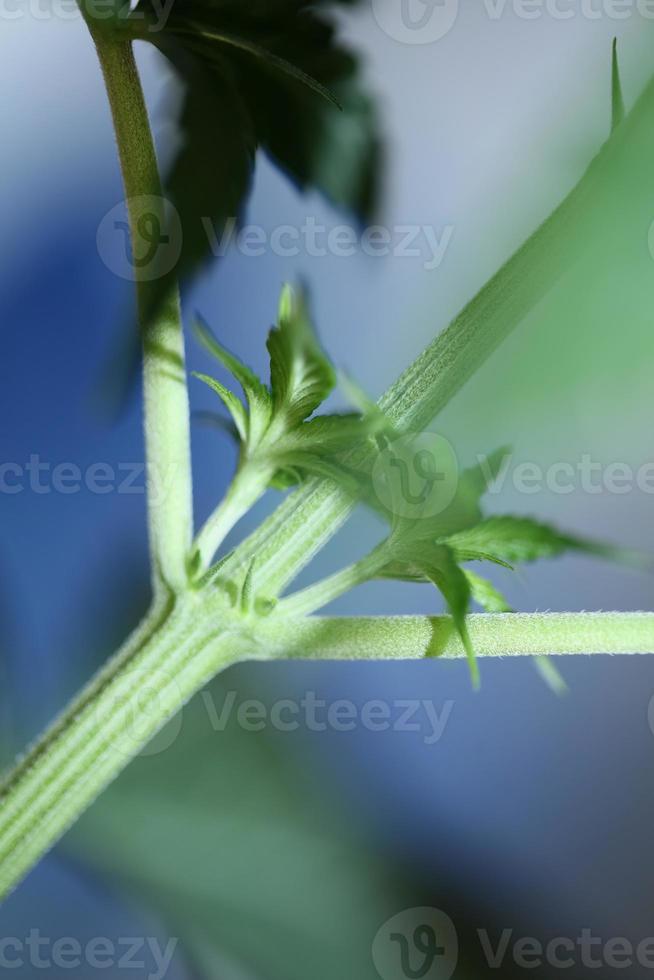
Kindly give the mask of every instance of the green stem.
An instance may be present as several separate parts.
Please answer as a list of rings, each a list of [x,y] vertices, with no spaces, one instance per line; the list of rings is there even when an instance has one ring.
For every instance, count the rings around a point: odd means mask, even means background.
[[[466,653],[450,616],[408,617],[349,618],[327,618],[315,617],[304,620],[273,619],[265,626],[265,639],[271,649],[271,655],[299,659],[355,660],[396,660],[435,657],[450,659],[465,659]],[[654,652],[654,613],[567,613],[563,614],[487,614],[469,615],[467,624],[476,655],[482,657],[599,654],[646,654]]]
[[[186,564],[192,539],[192,491],[189,408],[180,304],[177,286],[172,284],[163,300],[156,298],[157,279],[153,277],[154,266],[150,263],[144,267],[135,267],[137,301],[144,353],[144,418],[150,545],[154,590],[180,592],[187,584]],[[143,227],[164,229],[168,221],[146,107],[130,41],[119,34],[101,28],[88,16],[87,21],[98,53],[112,114],[125,189],[133,253],[140,255],[139,245],[145,245]]]
[[[366,557],[336,573],[308,587],[298,591],[283,600],[277,607],[279,614],[290,617],[301,617],[315,612],[354,588],[374,578],[381,568],[388,560],[388,555],[384,542]]]
[[[181,707],[221,669],[241,658],[249,649],[237,628],[230,630],[215,624],[225,620],[220,610],[199,612],[199,600],[192,597],[155,611],[19,763],[0,789],[0,898],[6,896],[95,799]]]
[[[654,157],[654,81],[650,82],[642,96],[589,166],[588,170],[562,203],[425,350],[379,400],[380,406],[398,430],[420,431],[434,419],[552,287],[587,254],[589,242],[596,241],[613,223],[625,220],[622,211],[632,186],[643,180]],[[277,594],[342,526],[356,505],[352,496],[330,481],[315,479],[291,496],[237,549],[224,570],[232,574],[246,566],[256,553],[259,585],[270,595]]]
[[[466,654],[450,617],[309,618],[301,620],[277,614],[256,622],[255,637],[246,629],[246,621],[228,612],[219,597],[198,593],[154,609],[150,617],[16,767],[0,789],[0,898],[4,898],[153,736],[218,671],[246,657],[269,658],[387,660],[435,657],[463,659]],[[594,653],[648,653],[654,651],[654,613],[601,613],[593,614],[470,615],[468,622],[472,641],[479,657]]]
[[[197,568],[193,570],[197,576],[207,571],[226,536],[238,522],[253,506],[265,492],[274,473],[274,467],[262,466],[246,461],[239,468],[224,498],[207,520],[196,538],[193,553]]]

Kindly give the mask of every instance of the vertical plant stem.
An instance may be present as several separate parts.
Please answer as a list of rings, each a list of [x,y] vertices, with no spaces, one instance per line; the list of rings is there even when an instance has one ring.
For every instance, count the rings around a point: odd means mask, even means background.
[[[183,331],[178,287],[172,281],[163,301],[153,299],[160,286],[153,276],[153,263],[141,266],[134,262],[138,311],[144,356],[144,419],[150,547],[154,591],[181,592],[187,584],[186,565],[192,538],[192,489],[189,410]],[[165,204],[146,107],[130,41],[116,32],[102,30],[87,16],[87,22],[98,53],[112,114],[126,197],[133,256],[139,256],[139,245],[152,246],[152,233],[161,234],[166,226]]]

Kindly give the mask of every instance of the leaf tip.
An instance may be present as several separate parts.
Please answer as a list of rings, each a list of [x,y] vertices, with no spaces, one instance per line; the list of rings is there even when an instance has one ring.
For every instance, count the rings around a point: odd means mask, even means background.
[[[534,658],[534,664],[538,672],[551,691],[558,697],[562,698],[569,693],[569,686],[564,678],[549,656],[541,655]]]
[[[618,44],[617,37],[614,37],[612,44],[612,81],[611,85],[612,93],[612,107],[611,134],[622,122],[625,115],[625,107],[620,74],[618,52]]]
[[[296,305],[296,297],[294,289],[289,283],[284,283],[280,296],[278,311],[278,318],[280,323],[290,320],[293,316]]]

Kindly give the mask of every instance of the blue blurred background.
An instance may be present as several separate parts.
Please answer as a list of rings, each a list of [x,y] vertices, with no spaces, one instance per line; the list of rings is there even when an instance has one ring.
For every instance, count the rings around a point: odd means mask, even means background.
[[[606,939],[627,936],[635,943],[654,934],[651,912],[654,740],[647,714],[654,691],[654,666],[649,658],[592,658],[561,663],[571,693],[558,700],[527,662],[484,662],[482,693],[473,694],[464,665],[431,662],[399,665],[278,665],[230,672],[225,688],[269,703],[313,691],[326,700],[427,699],[449,715],[441,738],[426,745],[425,732],[271,733],[275,751],[296,761],[298,794],[324,795],[359,843],[406,882],[397,894],[440,894],[441,908],[476,927],[514,928],[516,935],[576,937],[584,926]],[[389,146],[381,225],[431,225],[448,243],[441,264],[429,270],[424,250],[414,257],[244,255],[233,249],[185,298],[187,316],[199,309],[222,338],[260,372],[265,372],[264,341],[284,280],[308,280],[321,337],[334,360],[377,396],[466,302],[574,184],[609,131],[611,37],[618,35],[626,99],[630,105],[654,71],[654,22],[639,15],[586,17],[523,19],[510,8],[493,20],[482,5],[467,4],[446,36],[431,44],[403,44],[385,32],[367,4],[343,25],[365,55],[367,76],[380,101]],[[101,462],[117,468],[143,459],[137,391],[118,414],[107,368],[126,346],[124,326],[132,289],[101,262],[96,245],[98,223],[123,198],[110,123],[93,49],[80,22],[31,15],[3,21],[0,36],[2,183],[0,203],[3,273],[0,287],[2,462],[90,465]],[[439,424],[465,459],[510,443],[516,462],[576,462],[584,455],[637,468],[652,459],[651,374],[654,263],[646,247],[654,200],[632,254],[619,246],[609,268],[562,286],[546,299],[447,410]],[[143,493],[37,492],[2,493],[0,637],[4,746],[33,737],[136,622],[147,601],[147,550]],[[24,936],[32,926],[57,936],[158,935],[167,917],[135,887],[116,886],[64,849],[46,859],[2,910],[1,935]],[[517,609],[652,609],[652,577],[574,556],[499,581]],[[653,551],[652,494],[544,490],[526,499],[509,483],[490,508],[536,514],[572,530]],[[247,219],[269,231],[313,218],[330,229],[344,222],[317,197],[299,195],[261,159]],[[222,434],[198,421],[193,428],[198,521],[208,513],[229,479],[235,453]],[[364,587],[333,606],[338,613],[430,612],[442,608],[430,589],[385,584]],[[379,533],[373,518],[361,513],[303,575],[302,582],[346,563]],[[173,80],[156,55],[140,52],[146,90],[164,157],[175,138],[165,120]],[[264,978],[267,974],[229,960],[201,976]],[[194,976],[193,958],[179,951],[167,976]],[[199,384],[191,388],[196,411],[214,407]],[[275,503],[267,498],[237,531],[254,525]],[[240,875],[256,880],[243,843]],[[208,366],[190,341],[190,367]],[[111,872],[112,858],[97,863]]]

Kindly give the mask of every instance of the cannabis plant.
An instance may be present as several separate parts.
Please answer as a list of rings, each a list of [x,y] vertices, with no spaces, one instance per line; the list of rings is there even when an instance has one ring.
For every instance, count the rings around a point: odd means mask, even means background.
[[[580,549],[610,559],[632,557],[526,517],[484,515],[483,498],[499,461],[494,446],[477,466],[460,473],[448,447],[424,434],[436,416],[578,257],[594,228],[621,207],[621,194],[652,159],[654,83],[626,115],[614,52],[611,134],[582,179],[560,206],[374,405],[351,379],[340,379],[352,411],[338,415],[320,410],[340,378],[316,336],[306,290],[285,288],[267,342],[271,375],[264,381],[227,349],[222,330],[195,323],[196,337],[213,360],[193,382],[210,386],[239,449],[237,469],[225,497],[198,531],[193,526],[188,391],[178,281],[188,282],[205,263],[207,246],[202,217],[221,223],[239,213],[247,196],[256,154],[262,149],[301,187],[317,188],[334,203],[364,218],[373,211],[381,156],[375,107],[361,87],[356,57],[340,43],[321,3],[304,0],[178,0],[164,22],[155,1],[78,0],[99,56],[115,128],[129,217],[144,374],[144,415],[152,589],[152,606],[137,630],[8,774],[0,791],[0,896],[8,893],[175,713],[219,672],[238,661],[283,658],[467,658],[474,686],[479,684],[478,658],[491,656],[654,652],[654,613],[515,614],[485,572]],[[183,89],[181,149],[162,183],[133,52],[135,41],[154,44],[172,64]],[[447,616],[328,618],[313,615],[344,593],[375,578],[432,583],[445,600]],[[374,508],[385,528],[373,550],[339,573],[294,592],[292,581],[361,504]],[[225,536],[270,489],[287,492],[277,511],[227,554]],[[171,235],[169,200],[182,224],[181,256],[171,269],[164,248]],[[473,602],[486,611],[471,614]]]

